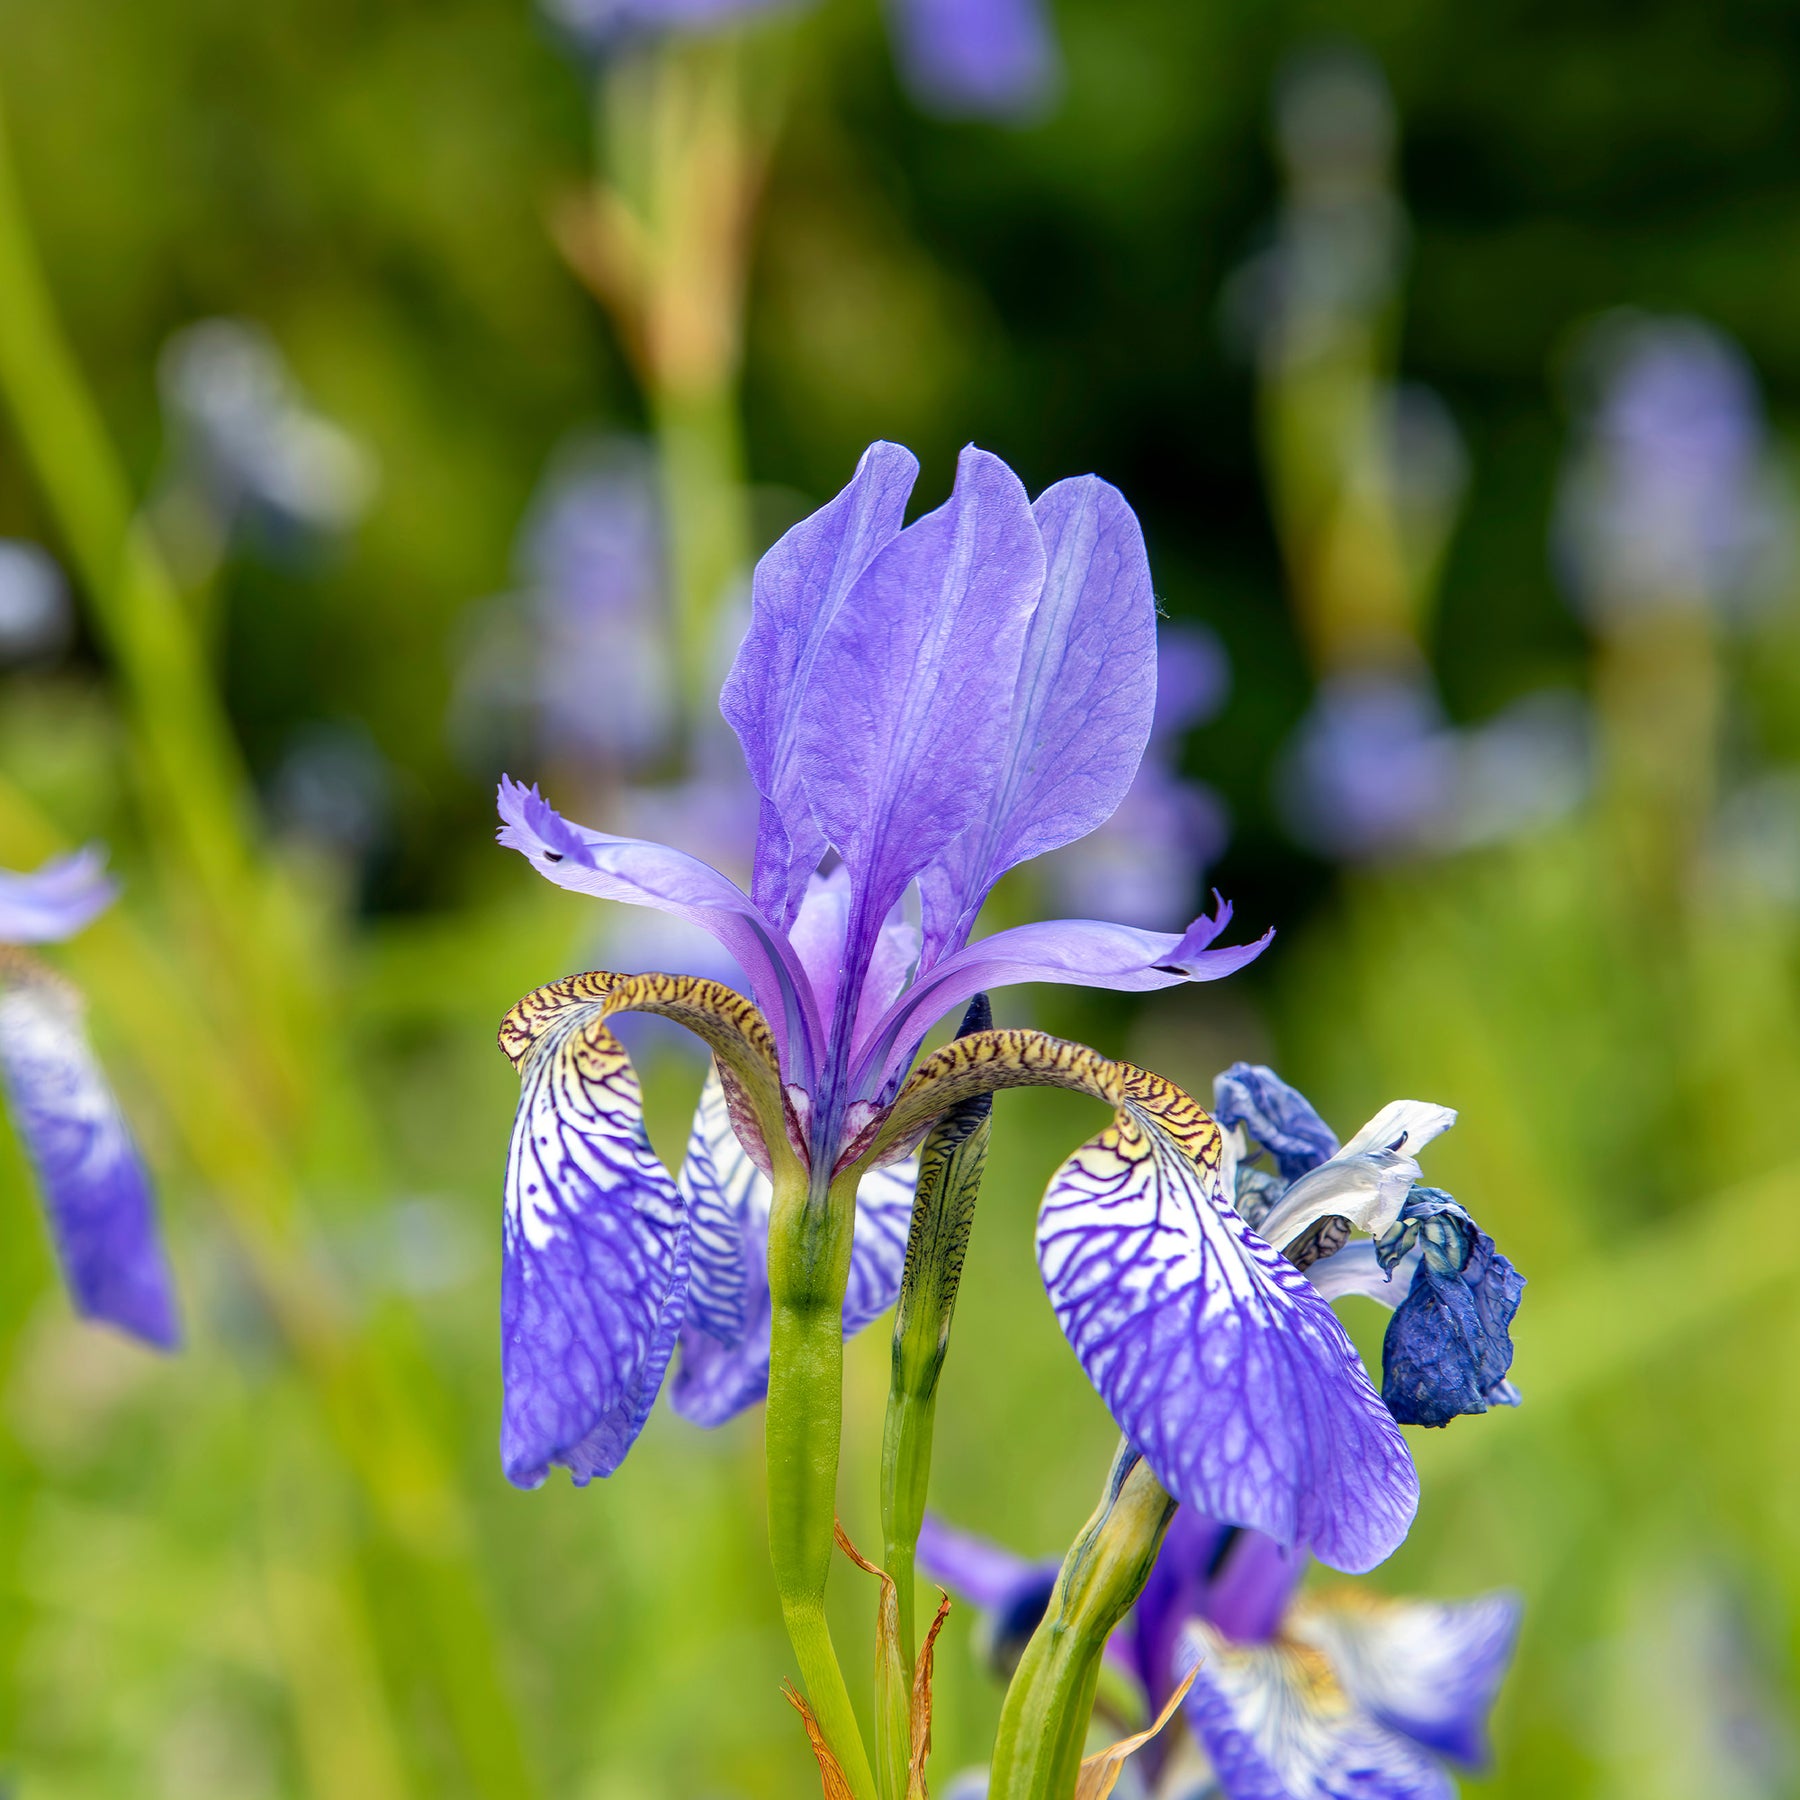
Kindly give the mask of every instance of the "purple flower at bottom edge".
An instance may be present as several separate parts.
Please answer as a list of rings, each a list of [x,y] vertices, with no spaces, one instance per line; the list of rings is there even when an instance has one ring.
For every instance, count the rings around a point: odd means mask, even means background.
[[[502,786],[503,841],[559,886],[672,914],[707,929],[742,969],[754,1008],[729,990],[679,977],[578,976],[526,996],[501,1029],[523,1083],[508,1166],[503,1301],[503,1467],[524,1486],[563,1463],[581,1480],[610,1472],[643,1424],[676,1339],[684,1344],[677,1405],[712,1420],[755,1400],[765,1375],[765,1183],[780,1169],[840,1207],[851,1168],[859,1179],[845,1325],[890,1305],[898,1282],[907,1182],[895,1168],[943,1108],[1004,1085],[1062,1085],[1109,1101],[1116,1123],[1075,1153],[1052,1180],[1039,1215],[1037,1255],[1052,1309],[1094,1386],[1170,1492],[1206,1514],[1262,1529],[1349,1571],[1374,1566],[1403,1536],[1417,1501],[1417,1472],[1343,1328],[1302,1273],[1250,1230],[1227,1199],[1221,1135],[1200,1105],[1156,1077],[1034,1032],[975,1031],[911,1069],[928,1029],[983,990],[1027,980],[1144,991],[1231,974],[1267,942],[1220,949],[1227,905],[1175,935],[1080,919],[1038,922],[972,938],[984,899],[1007,869],[1094,830],[1130,788],[1155,710],[1155,604],[1140,530],[1122,495],[1091,476],[1056,483],[1033,502],[1003,462],[968,448],[947,504],[902,527],[917,464],[898,446],[873,445],[844,491],[776,544],[755,570],[751,624],[721,699],[762,802],[751,892],[678,850],[571,825],[530,788]],[[675,1008],[713,1047],[719,1072],[676,1183],[650,1152],[634,1073],[604,1021],[618,1007]],[[1158,1147],[1120,1163],[1120,1135]]]
[[[1306,1560],[1259,1533],[1229,1528],[1182,1508],[1176,1511],[1145,1589],[1108,1651],[1140,1684],[1145,1718],[1154,1718],[1181,1679],[1200,1662],[1182,1713],[1226,1800],[1447,1800],[1454,1792],[1445,1763],[1480,1769],[1488,1761],[1487,1720],[1517,1640],[1519,1602],[1507,1593],[1448,1603],[1390,1599],[1353,1586],[1296,1599]],[[1022,1606],[1041,1591],[1036,1615],[1011,1627],[1028,1637],[1049,1599],[1037,1566],[928,1517],[918,1556],[925,1572],[983,1610],[983,1633],[993,1635],[995,1606]],[[1160,1768],[1170,1746],[1163,1738],[1142,1753]]]
[[[149,1179],[126,1122],[86,1037],[81,997],[69,984],[17,950],[0,949],[0,1087],[39,1184],[63,1276],[78,1314],[110,1323],[156,1348],[174,1349],[180,1338],[172,1275],[159,1237]],[[0,945],[56,941],[72,935],[92,920],[115,896],[98,851],[90,849],[48,863],[30,875],[0,871]]]
[[[945,117],[1018,120],[1040,112],[1053,97],[1061,76],[1060,57],[1043,0],[888,0],[897,58],[904,81],[921,107]],[[803,0],[542,0],[547,16],[590,54],[605,54],[644,38],[719,29],[761,14],[798,9]]]

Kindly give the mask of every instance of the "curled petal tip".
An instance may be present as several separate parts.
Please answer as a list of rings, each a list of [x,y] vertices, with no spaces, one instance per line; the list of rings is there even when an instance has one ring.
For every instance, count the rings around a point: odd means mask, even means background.
[[[1199,980],[1217,979],[1233,973],[1257,958],[1275,937],[1273,926],[1251,944],[1209,948],[1231,922],[1233,906],[1214,890],[1215,911],[1194,920],[1171,954],[1156,965],[1161,970]]]

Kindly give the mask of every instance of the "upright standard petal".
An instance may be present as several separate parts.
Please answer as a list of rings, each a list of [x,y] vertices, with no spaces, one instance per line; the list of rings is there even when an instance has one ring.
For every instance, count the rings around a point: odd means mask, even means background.
[[[1283,1180],[1291,1183],[1338,1151],[1338,1138],[1305,1097],[1266,1066],[1237,1062],[1214,1079],[1214,1112],[1222,1127],[1244,1126],[1249,1135],[1274,1158]]]
[[[717,1067],[709,1075],[697,1108],[679,1182],[693,1233],[693,1262],[688,1317],[681,1334],[682,1360],[670,1398],[677,1411],[696,1424],[716,1427],[765,1396],[768,1378],[771,1307],[767,1279],[768,1236],[772,1191],[770,1179],[754,1166],[734,1131]],[[844,1336],[852,1336],[894,1303],[899,1287],[917,1172],[916,1160],[909,1159],[866,1174],[859,1188],[844,1316]]]
[[[784,930],[793,923],[808,881],[825,849],[825,837],[812,814],[801,779],[797,751],[801,714],[819,644],[851,587],[879,550],[899,533],[918,468],[917,460],[901,446],[879,441],[865,450],[851,481],[832,501],[789,530],[758,562],[753,581],[751,625],[721,691],[720,710],[737,735],[761,800],[753,894],[762,911]]]
[[[0,944],[58,942],[73,936],[109,906],[116,896],[116,886],[105,873],[105,852],[96,845],[49,861],[28,874],[0,870]]]
[[[1348,1337],[1301,1272],[1248,1230],[1222,1192],[1223,1136],[1207,1113],[1172,1083],[1079,1046],[1030,1031],[991,1031],[956,1039],[927,1058],[898,1097],[868,1155],[912,1141],[923,1123],[974,1093],[1025,1085],[1059,1086],[1089,1093],[1115,1107],[1114,1123],[1064,1164],[1045,1194],[1036,1235],[1040,1268],[1060,1325],[1113,1417],[1171,1495],[1220,1522],[1250,1526],[1346,1571],[1361,1572],[1382,1560],[1404,1537],[1417,1503],[1417,1476],[1395,1423],[1376,1395]]]
[[[857,901],[855,933],[873,934],[914,877],[987,809],[1003,775],[1012,702],[1026,628],[1044,582],[1043,542],[1021,483],[1000,459],[972,447],[963,451],[953,492],[945,505],[906,528],[873,557],[822,631],[799,714],[799,765],[814,817],[849,869]],[[848,961],[855,972],[867,949],[852,942]]]
[[[908,86],[922,107],[948,116],[1010,120],[1031,114],[1050,100],[1059,76],[1059,63],[1054,36],[1041,0],[892,0],[898,58]]]
[[[172,1276],[157,1230],[148,1176],[120,1109],[85,1036],[80,996],[50,972],[10,960],[0,968],[0,1071],[10,1112],[41,1188],[60,1264],[75,1308],[84,1317],[103,1320],[158,1348],[173,1349],[180,1337]]]
[[[1117,490],[1094,476],[1061,481],[1040,496],[1033,508],[1046,555],[1045,580],[1024,641],[1003,766],[986,811],[926,870],[922,880],[926,966],[964,942],[989,891],[1009,868],[1089,834],[1114,812],[1130,787],[1149,739],[1157,698],[1155,602],[1142,534],[1134,513]]]
[[[499,789],[500,844],[519,850],[541,874],[558,885],[602,898],[649,907],[694,924],[709,932],[742,969],[777,1041],[784,1068],[809,1056],[821,1035],[807,982],[783,931],[777,930],[750,899],[725,876],[694,857],[664,845],[597,832],[565,820],[532,788],[504,779]]]
[[[1324,1656],[1310,1646],[1287,1640],[1255,1645],[1238,1645],[1198,1620],[1183,1633],[1178,1658],[1184,1672],[1198,1663],[1198,1672],[1183,1704],[1184,1715],[1216,1771],[1219,1788],[1233,1800],[1454,1800],[1455,1786],[1437,1760],[1417,1743],[1380,1723],[1353,1702]]]
[[[1431,1750],[1471,1768],[1483,1768],[1489,1759],[1487,1721],[1516,1646],[1521,1610],[1517,1597],[1502,1592],[1459,1603],[1398,1600],[1347,1587],[1296,1608],[1288,1624],[1291,1635],[1326,1655],[1351,1700],[1381,1723]]]
[[[1411,1284],[1388,1326],[1383,1345],[1383,1397],[1399,1422],[1440,1427],[1453,1418],[1519,1402],[1507,1377],[1514,1357],[1509,1327],[1521,1301],[1525,1281],[1465,1210],[1439,1189],[1415,1188],[1398,1225],[1380,1241],[1377,1255],[1390,1267],[1416,1244],[1418,1263]]]
[[[553,1464],[566,1465],[577,1485],[614,1472],[641,1430],[661,1384],[680,1327],[689,1276],[689,1230],[680,1195],[649,1144],[635,1072],[595,1006],[570,1005],[533,1020],[527,1041],[507,1045],[521,1071],[522,1090],[507,1162],[502,1269],[503,1469],[516,1486],[537,1487]]]

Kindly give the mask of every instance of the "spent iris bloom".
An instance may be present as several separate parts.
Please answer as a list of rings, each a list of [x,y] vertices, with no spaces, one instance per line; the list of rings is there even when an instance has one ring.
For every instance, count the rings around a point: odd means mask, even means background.
[[[62,941],[89,924],[115,897],[99,852],[91,849],[51,861],[30,874],[0,871],[0,1079],[10,1117],[36,1175],[65,1283],[81,1316],[105,1321],[157,1348],[174,1349],[180,1336],[171,1272],[159,1238],[148,1176],[124,1118],[85,1035],[82,1000],[72,986],[17,946]]]
[[[890,0],[896,55],[910,92],[925,109],[952,118],[1014,119],[1039,111],[1055,90],[1059,77],[1058,50],[1043,0]],[[543,0],[547,16],[585,49],[599,55],[644,38],[717,29],[741,19],[793,9],[795,0]]]
[[[731,1410],[760,1375],[762,1215],[804,1266],[811,1308],[871,1316],[893,1298],[906,1177],[889,1175],[946,1109],[1001,1086],[1056,1085],[1108,1100],[1115,1122],[1062,1166],[1045,1196],[1037,1252],[1053,1309],[1086,1372],[1170,1494],[1215,1516],[1258,1527],[1347,1569],[1372,1567],[1403,1537],[1418,1498],[1411,1459],[1345,1333],[1311,1283],[1233,1210],[1224,1135],[1198,1103],[1155,1075],[1034,1031],[977,1030],[912,1065],[931,1026],[985,989],[1030,980],[1144,991],[1231,974],[1268,942],[1218,949],[1228,906],[1173,935],[1084,919],[1028,923],[970,941],[983,901],[1005,871],[1097,827],[1127,791],[1150,734],[1156,687],[1154,599],[1138,521],[1117,491],[1092,476],[1059,482],[1031,503],[1014,473],[990,454],[966,449],[947,504],[902,528],[917,463],[896,445],[873,445],[838,498],[788,532],[756,568],[751,625],[721,697],[762,802],[751,892],[676,849],[569,824],[534,789],[503,783],[501,838],[559,886],[664,911],[707,929],[743,970],[750,997],[694,977],[592,973],[549,984],[514,1007],[501,1032],[524,1083],[508,1167],[503,1285],[504,1469],[527,1486],[561,1463],[580,1481],[615,1469],[642,1427],[685,1327],[691,1349],[679,1388],[696,1414]],[[716,1067],[679,1185],[649,1149],[635,1077],[605,1018],[634,1007],[675,1017],[710,1043]],[[719,1383],[705,1365],[713,1346],[737,1352]]]
[[[1516,1642],[1520,1606],[1508,1593],[1449,1603],[1386,1598],[1350,1587],[1299,1597],[1306,1560],[1263,1534],[1221,1525],[1184,1507],[1174,1514],[1144,1591],[1108,1646],[1108,1656],[1141,1689],[1146,1717],[1156,1717],[1189,1670],[1199,1665],[1181,1712],[1208,1769],[1165,1737],[1142,1752],[1156,1795],[1216,1793],[1229,1800],[1447,1800],[1456,1792],[1446,1764],[1480,1768],[1488,1761],[1486,1722]],[[1049,1581],[1031,1582],[1041,1567],[933,1520],[919,1547],[926,1571],[980,1609],[988,1641],[1029,1635],[1049,1596]]]
[[[1266,1066],[1238,1063],[1215,1079],[1214,1114],[1227,1132],[1227,1157],[1237,1209],[1263,1236],[1280,1245],[1327,1300],[1357,1293],[1394,1309],[1383,1345],[1383,1399],[1400,1423],[1443,1427],[1454,1417],[1519,1403],[1508,1377],[1514,1353],[1509,1331],[1526,1283],[1465,1210],[1441,1190],[1418,1185],[1419,1166],[1412,1154],[1456,1122],[1453,1110],[1409,1099],[1390,1103],[1343,1146],[1308,1101]],[[1353,1229],[1369,1236],[1352,1243]]]

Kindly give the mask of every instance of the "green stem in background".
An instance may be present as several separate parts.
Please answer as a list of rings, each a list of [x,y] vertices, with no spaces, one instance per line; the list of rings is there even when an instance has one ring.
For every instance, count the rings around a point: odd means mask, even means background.
[[[881,1483],[884,1566],[897,1587],[902,1650],[909,1670],[916,1654],[914,1558],[927,1498],[938,1382],[946,1355],[959,1283],[989,1147],[992,1095],[976,1096],[948,1112],[933,1128],[924,1143],[893,1334],[890,1392],[884,1428]],[[958,1036],[991,1028],[992,1013],[986,994],[977,994],[964,1015]]]
[[[305,938],[279,884],[254,854],[249,782],[192,620],[148,532],[135,517],[129,484],[57,318],[23,206],[0,119],[0,386],[123,689],[136,774],[151,835],[176,898],[199,927],[195,954],[160,982],[155,952],[123,958],[130,932],[119,914],[101,921],[69,950],[74,961],[115,960],[117,980],[87,984],[122,1004],[140,1056],[198,1170],[224,1210],[294,1358],[416,1582],[421,1642],[475,1792],[509,1800],[535,1788],[471,1557],[468,1526],[448,1463],[426,1428],[435,1376],[420,1352],[357,1338],[301,1235],[293,1169],[301,1159],[289,1138],[304,1094],[336,1075],[336,1048],[319,1013],[316,963],[295,949]],[[0,790],[0,825],[36,859],[64,846],[20,797]]]
[[[779,33],[758,33],[754,44],[728,32],[713,40],[670,40],[638,56],[614,60],[596,96],[598,177],[590,194],[558,215],[555,234],[570,264],[611,315],[643,388],[658,444],[666,512],[676,657],[689,709],[696,718],[711,708],[718,679],[718,624],[723,607],[750,564],[751,536],[738,386],[742,361],[744,298],[754,220],[786,87]]]
[[[843,1368],[842,1317],[854,1222],[856,1172],[825,1187],[797,1169],[785,1178],[778,1172],[772,1203],[769,1258],[772,1321],[766,1438],[770,1554],[784,1618],[815,1719],[858,1800],[875,1800],[877,1786],[825,1618],[824,1597],[835,1549],[837,1475],[841,1441]]]
[[[1135,1449],[1123,1442],[1116,1454],[1100,1504],[1065,1557],[1046,1614],[1025,1650],[1004,1701],[991,1767],[989,1800],[1069,1800],[1074,1794],[1106,1642],[1144,1588],[1177,1502],[1164,1492]]]

